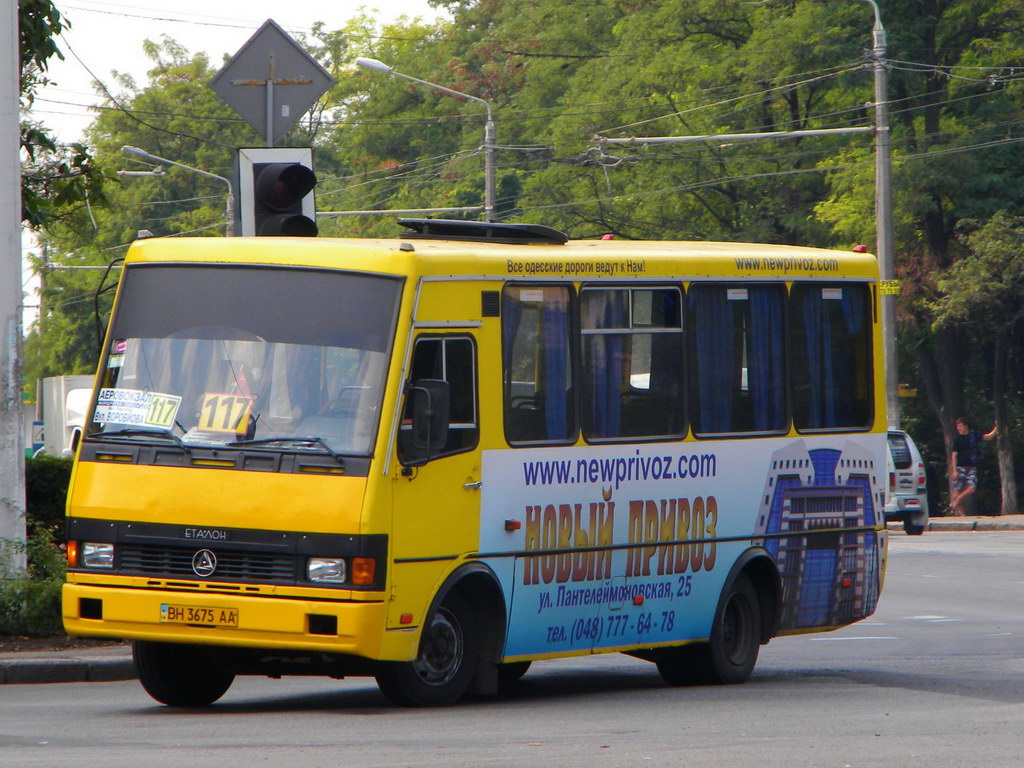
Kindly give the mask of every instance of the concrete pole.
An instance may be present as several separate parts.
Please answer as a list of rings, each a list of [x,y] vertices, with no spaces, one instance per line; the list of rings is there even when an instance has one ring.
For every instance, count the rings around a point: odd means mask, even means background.
[[[485,218],[487,222],[496,222],[496,179],[495,156],[496,147],[495,130],[491,104],[487,100],[428,81],[398,72],[388,65],[375,59],[360,57],[355,60],[356,65],[370,70],[384,73],[457,97],[483,104],[487,111],[483,149],[485,161]]]
[[[22,300],[19,114],[19,50],[17,0],[0,0],[0,139],[0,367],[0,505],[0,577],[12,577],[24,568],[24,556],[10,551],[8,541],[25,542],[24,444],[21,355],[21,322]]]
[[[487,112],[487,117],[485,128],[484,150],[485,154],[485,210],[487,222],[496,222],[496,199],[495,134],[495,128],[490,104],[486,102]]]
[[[880,278],[891,286],[896,279],[894,250],[891,169],[891,139],[888,110],[887,75],[885,60],[887,53],[886,33],[881,21],[879,9],[875,0],[864,0],[872,6],[874,15],[872,59],[873,58],[875,98],[876,180],[875,195],[876,229],[876,254],[879,262]],[[883,342],[885,373],[885,385],[888,427],[898,428],[901,422],[898,388],[898,355],[896,321],[896,307],[897,293],[883,293],[881,299],[881,319],[884,338]]]

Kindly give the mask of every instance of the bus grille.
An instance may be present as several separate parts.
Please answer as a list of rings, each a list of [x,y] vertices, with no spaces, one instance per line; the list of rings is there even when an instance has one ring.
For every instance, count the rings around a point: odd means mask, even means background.
[[[255,582],[296,582],[296,558],[288,555],[227,551],[211,548],[217,559],[216,569],[208,578],[215,580],[225,580]],[[119,555],[119,563],[121,572],[170,577],[184,577],[195,579],[197,575],[192,568],[194,549],[181,549],[142,545],[121,545]]]

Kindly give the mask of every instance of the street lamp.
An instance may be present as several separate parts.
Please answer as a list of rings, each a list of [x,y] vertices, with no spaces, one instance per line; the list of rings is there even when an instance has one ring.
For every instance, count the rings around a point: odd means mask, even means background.
[[[900,407],[898,393],[898,365],[895,317],[896,309],[895,275],[891,170],[891,140],[888,110],[887,75],[885,60],[887,50],[886,33],[881,21],[879,8],[875,0],[863,0],[871,5],[874,14],[872,59],[874,72],[876,164],[875,206],[876,222],[876,250],[883,286],[881,308],[885,372],[885,383],[888,425],[897,428],[900,423]]]
[[[484,148],[485,158],[485,215],[488,222],[495,222],[495,165],[494,161],[495,143],[495,130],[493,121],[491,104],[484,99],[408,75],[396,71],[391,67],[376,59],[359,57],[354,62],[359,66],[377,72],[387,74],[422,85],[458,98],[464,98],[484,105],[487,110],[487,116],[485,126]]]
[[[203,176],[215,179],[224,182],[228,188],[226,204],[226,233],[229,237],[234,236],[235,198],[234,188],[231,181],[224,177],[214,174],[174,161],[150,154],[137,147],[127,145],[122,147],[123,152],[149,161],[161,163],[172,166],[180,167]]]

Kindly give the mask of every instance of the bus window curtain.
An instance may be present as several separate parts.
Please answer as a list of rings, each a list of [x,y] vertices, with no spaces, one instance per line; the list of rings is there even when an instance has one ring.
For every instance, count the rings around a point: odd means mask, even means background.
[[[568,401],[571,389],[571,373],[569,365],[569,305],[567,293],[556,300],[551,300],[546,289],[541,316],[541,340],[543,360],[543,378],[542,387],[545,415],[545,439],[554,440],[566,439],[569,435],[569,424]]]
[[[621,428],[622,383],[624,374],[623,368],[625,339],[622,334],[588,336],[587,341],[590,349],[589,362],[592,390],[589,434],[593,437],[604,438],[620,436]]]
[[[784,346],[783,333],[784,290],[774,286],[756,286],[748,289],[751,319],[751,339],[748,366],[748,382],[753,404],[753,430],[758,431],[778,430],[785,426]]]
[[[806,363],[806,372],[808,380],[808,403],[806,413],[806,423],[800,426],[808,428],[820,428],[834,425],[835,394],[831,389],[831,335],[827,310],[821,297],[821,289],[816,288],[803,292],[802,317],[805,331]]]
[[[736,387],[736,353],[734,341],[735,323],[732,304],[727,300],[727,289],[723,287],[709,287],[699,286],[690,293],[693,298],[698,407],[695,422],[696,430],[703,433],[719,433],[731,431],[733,397]]]
[[[830,428],[848,426],[859,426],[861,405],[856,392],[857,370],[856,349],[863,330],[867,308],[865,292],[851,286],[838,289],[813,289],[803,293],[803,318],[805,327],[809,396],[806,423],[800,426],[808,428]],[[826,291],[841,291],[841,298],[823,298]]]
[[[520,333],[523,314],[517,290],[505,290],[503,295],[501,308],[502,330],[502,348],[506,394],[510,391],[513,367],[513,361],[512,357],[516,339]]]
[[[622,389],[624,378],[626,339],[624,334],[591,334],[584,337],[589,353],[587,362],[591,394],[590,408],[588,414],[590,421],[588,432],[590,436],[598,438],[619,437],[621,432]],[[629,295],[626,290],[588,291],[586,297],[584,327],[591,329],[627,329],[629,325],[628,303]]]
[[[867,310],[867,293],[861,286],[848,286],[843,289],[843,297],[840,303],[842,322],[842,336],[841,353],[836,355],[835,388],[839,393],[840,407],[838,415],[841,426],[860,426],[864,418],[862,410],[866,393],[858,393],[858,382],[868,375],[866,370],[858,370],[858,362],[863,364],[863,360],[858,360],[858,348],[862,343],[862,336]],[[835,322],[839,326],[839,317]]]

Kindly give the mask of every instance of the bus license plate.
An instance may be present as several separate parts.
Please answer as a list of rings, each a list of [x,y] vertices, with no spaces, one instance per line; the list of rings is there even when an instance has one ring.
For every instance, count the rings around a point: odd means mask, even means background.
[[[227,627],[237,627],[238,621],[238,610],[234,608],[222,608],[168,604],[161,604],[160,615],[160,622],[167,623]]]

